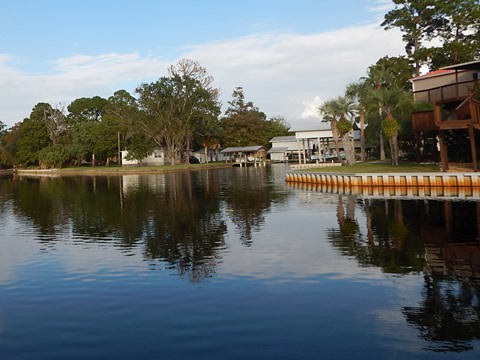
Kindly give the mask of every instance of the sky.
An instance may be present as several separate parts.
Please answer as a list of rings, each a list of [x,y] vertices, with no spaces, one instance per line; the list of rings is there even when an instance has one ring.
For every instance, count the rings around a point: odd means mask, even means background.
[[[283,117],[293,129],[317,124],[320,120],[317,109],[323,102],[344,94],[346,86],[366,75],[367,68],[382,57],[404,55],[404,47],[399,30],[385,31],[380,25],[385,13],[393,8],[392,0],[156,0],[88,0],[76,1],[54,0],[0,0],[0,121],[10,127],[28,117],[36,104],[43,101],[61,109],[77,98],[98,96],[109,98],[115,91],[123,89],[134,95],[136,87],[143,83],[151,83],[166,75],[168,67],[185,58],[199,62],[214,79],[213,85],[221,90],[222,110],[226,109],[236,87],[243,87],[246,101],[250,101],[269,117]]]

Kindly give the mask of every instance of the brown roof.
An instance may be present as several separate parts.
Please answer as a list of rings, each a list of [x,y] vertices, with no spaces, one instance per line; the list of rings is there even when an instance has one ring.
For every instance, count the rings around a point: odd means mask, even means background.
[[[441,70],[437,70],[421,75],[416,77],[411,80],[423,79],[423,78],[439,76],[448,74],[452,74],[455,72],[452,70],[447,70],[439,69]]]

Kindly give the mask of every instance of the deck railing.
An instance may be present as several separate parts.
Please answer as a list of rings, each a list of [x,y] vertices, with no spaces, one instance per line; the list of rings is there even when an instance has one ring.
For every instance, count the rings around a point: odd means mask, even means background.
[[[442,86],[426,90],[416,91],[414,93],[414,98],[416,102],[426,102],[435,103],[440,101],[444,101],[468,97],[472,92],[474,88],[476,81],[468,81],[466,82],[461,82]]]
[[[480,103],[478,100],[472,99],[470,102],[470,107],[471,117],[473,124],[480,124]]]

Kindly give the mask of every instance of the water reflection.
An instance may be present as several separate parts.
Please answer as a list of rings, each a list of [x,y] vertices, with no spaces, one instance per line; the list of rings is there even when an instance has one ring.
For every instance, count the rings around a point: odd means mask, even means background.
[[[50,321],[43,310],[57,313],[57,306],[85,305],[76,301],[91,295],[88,307],[96,317],[106,314],[103,325],[126,319],[130,330],[132,321],[148,333],[161,335],[147,339],[157,351],[158,342],[168,334],[178,341],[170,346],[180,348],[205,333],[203,346],[210,347],[208,338],[231,346],[234,337],[239,349],[263,349],[266,339],[272,339],[271,349],[284,345],[282,349],[297,353],[309,348],[312,359],[326,346],[334,354],[344,351],[346,338],[353,339],[357,346],[372,347],[373,358],[400,357],[414,358],[419,346],[428,351],[463,352],[477,346],[480,339],[480,290],[479,206],[477,201],[442,201],[429,197],[404,200],[400,197],[377,196],[346,192],[324,193],[322,189],[301,190],[284,186],[284,173],[276,174],[279,168],[261,167],[171,174],[56,178],[0,177],[0,230],[8,235],[0,234],[0,281],[10,300],[3,300],[7,323],[18,324],[18,330]],[[34,298],[39,303],[27,313],[33,320],[27,327],[15,319],[24,312],[15,305]],[[9,340],[27,338],[7,324]],[[63,322],[50,339],[61,339]],[[4,280],[14,271],[19,281]],[[86,328],[95,331],[97,323],[91,320]],[[187,328],[191,336],[179,336]],[[112,349],[122,345],[112,340]],[[336,323],[335,329],[322,325]],[[394,326],[384,326],[388,318]],[[407,343],[412,346],[406,351],[402,346]],[[71,324],[72,319],[67,317],[64,324]],[[146,343],[137,341],[135,349]],[[214,276],[217,281],[205,281]]]
[[[424,288],[421,302],[416,306],[406,306],[401,309],[408,324],[417,329],[421,337],[427,341],[426,350],[438,352],[461,352],[473,349],[472,341],[480,339],[480,203],[475,201],[461,201],[421,199],[405,201],[398,199],[389,200],[382,195],[376,198],[370,194],[364,197],[357,192],[346,191],[342,193],[336,188],[338,198],[337,211],[337,225],[328,230],[328,237],[333,246],[343,255],[356,258],[360,265],[380,267],[383,272],[393,274],[422,273],[424,277]],[[355,211],[363,211],[364,226],[360,226]],[[308,190],[324,192],[325,188],[308,186]],[[366,233],[362,234],[360,228],[366,229]]]
[[[313,183],[289,182],[289,187],[311,191],[317,191],[334,194],[348,194],[357,195],[362,197],[385,198],[397,198],[402,200],[413,199],[451,200],[456,201],[464,200],[469,201],[480,201],[480,188],[469,186],[462,187],[458,186],[447,187],[441,186],[404,186],[400,185],[396,186],[362,186],[336,185],[329,185]]]
[[[45,246],[52,246],[56,243],[71,240],[76,244],[110,244],[127,255],[142,247],[143,256],[151,268],[164,269],[176,269],[181,276],[197,282],[212,275],[225,247],[226,222],[229,217],[235,225],[241,242],[246,246],[252,245],[253,233],[260,231],[265,214],[273,203],[285,201],[287,194],[276,189],[271,168],[257,168],[237,169],[146,175],[102,176],[75,176],[60,178],[17,176],[13,178],[9,176],[0,177],[0,212],[12,211],[15,216],[26,222],[25,228],[36,233],[38,242]],[[8,200],[10,204],[9,209],[5,208]]]

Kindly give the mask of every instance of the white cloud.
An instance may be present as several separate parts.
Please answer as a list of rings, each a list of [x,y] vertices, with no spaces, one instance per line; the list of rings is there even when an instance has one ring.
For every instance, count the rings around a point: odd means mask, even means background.
[[[302,103],[304,109],[300,116],[301,119],[306,119],[314,117],[320,118],[320,116],[318,110],[319,106],[323,103],[323,101],[319,96],[315,96],[313,99],[307,100],[303,100]]]
[[[367,67],[385,55],[394,56],[402,54],[403,46],[400,35],[395,31],[385,31],[371,24],[331,32],[306,35],[290,34],[261,34],[215,43],[196,46],[186,56],[197,60],[213,74],[223,90],[224,96],[229,99],[234,86],[243,86],[246,98],[252,101],[270,116],[283,115],[291,124],[306,118],[311,109],[313,99],[327,100],[342,94],[347,84],[365,76]]]
[[[52,63],[52,72],[48,74],[33,74],[23,73],[13,68],[13,59],[5,55],[0,56],[0,75],[3,81],[3,85],[0,89],[0,121],[10,126],[28,116],[35,105],[40,102],[47,102],[53,105],[59,103],[68,104],[75,99],[83,97],[100,96],[107,97],[117,90],[122,89],[126,85],[130,85],[129,91],[133,91],[134,87],[145,81],[152,81],[164,74],[168,63],[159,59],[149,58],[143,58],[138,54],[117,54],[113,53],[96,56],[81,55],[58,59]]]
[[[279,33],[257,34],[216,42],[197,45],[184,50],[183,54],[176,59],[163,59],[141,55],[137,53],[127,54],[112,53],[95,56],[83,54],[51,60],[52,72],[48,74],[31,74],[15,69],[12,57],[0,54],[0,75],[4,83],[0,90],[0,120],[10,126],[28,116],[31,110],[38,102],[61,103],[68,104],[75,98],[97,96],[109,97],[115,90],[124,89],[133,92],[134,88],[143,82],[151,82],[166,74],[166,68],[184,57],[199,61],[215,79],[215,86],[222,88],[222,101],[225,105],[231,98],[231,94],[235,87],[242,86],[245,92],[245,96],[269,116],[284,116],[292,126],[312,116],[313,109],[319,99],[326,100],[342,94],[347,84],[365,75],[366,68],[385,55],[396,56],[404,52],[400,34],[394,30],[385,31],[376,25],[368,24],[325,33],[305,34]]]

